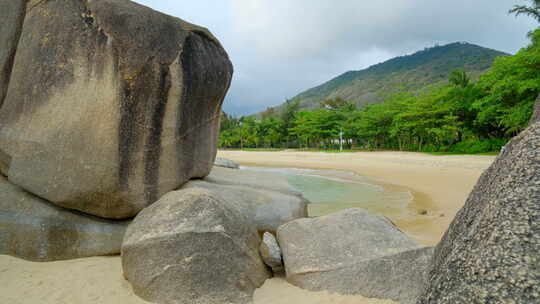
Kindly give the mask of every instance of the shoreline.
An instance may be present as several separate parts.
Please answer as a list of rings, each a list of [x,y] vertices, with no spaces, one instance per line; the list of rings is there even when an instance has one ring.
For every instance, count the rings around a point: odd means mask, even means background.
[[[427,154],[411,152],[352,152],[334,153],[290,151],[262,152],[219,150],[217,156],[230,159],[244,166],[249,166],[273,168],[295,168],[304,169],[349,171],[367,178],[375,184],[387,188],[395,187],[408,189],[414,197],[407,209],[412,216],[399,219],[393,219],[398,227],[424,245],[436,245],[442,237],[458,211],[462,208],[466,199],[482,173],[494,160],[496,156],[462,155],[436,156]],[[422,217],[414,216],[424,209],[429,213]]]
[[[383,214],[390,218],[397,226],[411,237],[426,246],[434,246],[439,241],[434,238],[427,238],[418,231],[430,226],[430,221],[426,218],[418,218],[412,219],[411,217],[418,214],[421,210],[431,210],[433,213],[436,208],[436,204],[431,197],[427,194],[405,186],[393,184],[388,182],[373,178],[369,176],[361,175],[357,172],[350,170],[338,170],[344,172],[350,172],[367,179],[367,183],[383,188],[386,191],[392,192],[401,190],[405,188],[411,196],[410,201],[404,209],[403,207],[403,212],[409,212],[410,216],[405,219],[397,219],[387,214]],[[263,168],[273,168],[280,169],[285,167],[275,166],[258,163],[248,163],[238,162],[242,166],[254,168],[258,167]],[[336,169],[308,167],[296,167],[293,169],[331,170],[336,170]],[[422,224],[418,226],[418,221],[422,222]]]

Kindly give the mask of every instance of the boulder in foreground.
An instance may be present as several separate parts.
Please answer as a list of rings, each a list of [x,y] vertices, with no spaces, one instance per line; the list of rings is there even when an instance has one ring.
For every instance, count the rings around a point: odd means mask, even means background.
[[[433,247],[424,247],[424,248],[408,250],[395,254],[349,264],[334,268],[328,271],[319,271],[313,274],[299,277],[303,288],[316,291],[324,290],[347,295],[361,295],[369,298],[390,299],[401,304],[415,304],[425,287],[431,260],[433,256]]]
[[[8,15],[8,26],[0,26],[0,44],[8,53],[0,52],[0,67],[9,69],[0,71],[0,99],[7,92],[0,109],[0,171],[14,184],[59,206],[106,218],[123,219],[131,217],[166,193],[178,188],[190,178],[206,176],[212,168],[216,151],[221,105],[229,86],[233,68],[226,53],[217,40],[207,30],[127,0],[82,1],[78,0],[48,1],[2,0],[0,7],[10,9],[1,12],[0,16]]]
[[[147,301],[159,303],[201,304],[228,303],[250,303],[255,289],[261,286],[270,275],[268,270],[262,261],[258,251],[261,240],[255,228],[239,210],[217,198],[208,191],[196,188],[168,193],[156,203],[142,211],[130,226],[126,234],[122,247],[122,263],[125,277],[132,285],[135,293]]]
[[[0,254],[4,254],[33,261],[51,261],[96,256],[119,254],[124,234],[128,223],[106,220],[60,208],[28,193],[18,187],[4,181],[0,181]]]
[[[9,81],[11,74],[12,67],[18,43],[26,9],[26,0],[0,0],[0,20],[2,20],[2,25],[0,29],[0,108],[2,105],[5,97],[7,93]]]
[[[506,145],[492,166],[483,173],[462,209],[457,215],[442,240],[436,248],[427,288],[419,303],[424,304],[505,303],[540,303],[540,122],[537,121]]]
[[[221,199],[241,210],[256,227],[261,234],[265,232],[276,232],[279,226],[293,220],[300,218],[304,218],[308,216],[307,209],[307,201],[300,196],[282,193],[275,191],[239,185],[223,185],[205,181],[194,180],[186,184],[182,189],[195,188],[202,188],[208,190]],[[243,170],[235,170],[235,172],[240,172]]]
[[[373,214],[361,209],[348,209],[329,215],[316,218],[295,220],[280,227],[277,234],[282,251],[286,271],[287,281],[299,287],[314,291],[326,290],[343,294],[357,294],[369,297],[376,297],[404,301],[415,297],[424,284],[422,275],[426,271],[431,250],[426,249],[396,228],[393,223],[383,216]],[[373,284],[368,282],[378,282]]]

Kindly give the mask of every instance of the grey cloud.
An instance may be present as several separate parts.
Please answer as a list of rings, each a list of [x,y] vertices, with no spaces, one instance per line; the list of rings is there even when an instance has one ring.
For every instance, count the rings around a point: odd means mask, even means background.
[[[375,1],[355,0],[232,0],[223,1],[207,0],[189,1],[139,0],[147,5],[207,27],[214,32],[226,47],[235,66],[235,77],[224,107],[226,111],[241,114],[256,112],[272,105],[276,105],[304,90],[321,83],[348,70],[357,70],[398,55],[402,55],[434,45],[458,41],[465,41],[512,53],[527,44],[526,33],[538,25],[526,18],[516,19],[505,12],[515,4],[526,3],[518,0],[379,0]]]

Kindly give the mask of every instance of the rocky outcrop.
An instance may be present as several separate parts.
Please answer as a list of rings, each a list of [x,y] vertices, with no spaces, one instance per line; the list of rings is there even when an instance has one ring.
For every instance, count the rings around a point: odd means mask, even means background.
[[[537,99],[533,110],[533,114],[530,121],[530,124],[532,124],[540,121],[540,94]]]
[[[423,291],[426,283],[430,263],[433,256],[433,247],[426,247],[418,249],[414,249],[387,256],[360,261],[340,266],[327,271],[320,271],[300,278],[303,287],[312,290],[327,290],[342,294],[362,295],[369,298],[390,299],[402,304],[414,304]]]
[[[372,214],[360,209],[349,209],[330,215],[316,218],[295,220],[280,227],[277,234],[279,244],[282,249],[287,281],[301,288],[316,291],[324,290],[346,294],[358,294],[370,297],[388,298],[409,303],[421,291],[431,251],[426,249],[400,231],[385,217]]]
[[[436,249],[426,291],[418,303],[456,304],[467,303],[540,303],[540,128],[540,122],[536,122],[506,145],[502,152],[490,168],[484,172],[467,200],[463,209],[459,212]]]
[[[209,175],[204,180],[208,182],[221,185],[244,186],[256,189],[269,190],[291,195],[301,196],[301,192],[297,191],[288,181],[286,176],[264,172],[259,172],[247,170],[237,170],[219,167],[214,167]]]
[[[93,256],[119,254],[123,237],[128,223],[105,220],[60,208],[30,194],[0,178],[0,253],[34,261],[49,261],[80,258]]]
[[[233,161],[228,159],[217,157],[214,163],[214,167],[215,166],[232,169],[239,169],[239,165]]]
[[[59,206],[106,218],[119,219],[131,217],[166,193],[177,188],[191,178],[206,176],[211,170],[215,156],[221,105],[231,80],[232,66],[227,55],[217,40],[205,29],[157,12],[128,0],[101,0],[31,1],[15,0],[0,0],[0,15],[3,21],[0,31],[2,46],[0,54],[0,98],[6,91],[0,111],[0,172],[16,185]]]
[[[132,285],[135,293],[144,299],[152,302],[161,303],[211,304],[218,303],[251,303],[253,293],[270,275],[259,254],[258,250],[261,240],[255,228],[239,210],[217,198],[208,191],[200,189],[188,189],[169,193],[154,204],[143,210],[129,227],[122,246],[122,263],[125,277]]]
[[[183,189],[194,188],[202,188],[208,190],[221,199],[241,210],[256,227],[261,234],[268,231],[275,233],[279,226],[295,219],[307,217],[307,201],[300,196],[281,193],[276,191],[253,188],[248,186],[222,185],[205,181],[191,181],[184,186]],[[233,170],[240,173],[243,170]]]
[[[279,274],[284,272],[284,268],[283,263],[281,250],[274,235],[268,232],[264,232],[263,239],[260,246],[260,252],[264,263],[271,268],[274,274]]]
[[[0,29],[0,107],[2,105],[7,92],[16,50],[19,40],[25,13],[27,0],[0,0],[0,20],[2,20],[2,25]]]

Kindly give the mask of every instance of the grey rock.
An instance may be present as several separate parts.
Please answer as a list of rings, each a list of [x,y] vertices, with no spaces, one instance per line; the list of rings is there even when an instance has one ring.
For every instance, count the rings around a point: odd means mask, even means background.
[[[229,204],[234,205],[241,210],[256,227],[261,234],[268,231],[275,233],[279,226],[295,219],[307,217],[307,201],[300,196],[286,194],[270,190],[259,189],[246,186],[222,185],[210,182],[199,180],[194,180],[184,185],[182,189],[195,188],[203,188],[209,190],[216,196],[225,201]],[[234,170],[239,172],[242,170]]]
[[[29,193],[5,181],[0,181],[0,254],[5,254],[33,261],[50,261],[72,259],[86,257],[119,254],[122,241],[128,222],[120,222],[103,219],[60,208]]]
[[[13,63],[9,72],[9,86],[0,111],[0,171],[14,184],[59,206],[106,218],[122,219],[131,217],[166,193],[179,187],[191,178],[202,178],[210,172],[215,158],[221,106],[232,76],[232,65],[220,44],[207,30],[127,0],[82,0],[48,1],[30,0],[28,4]],[[0,14],[8,16],[7,29],[3,18],[0,39],[10,42],[6,55],[0,55],[0,64],[8,67],[17,33],[20,21],[20,1],[1,0]],[[0,92],[5,90],[5,80],[0,80]]]
[[[465,303],[540,303],[540,122],[536,122],[507,144],[505,148],[489,169],[484,172],[463,207],[459,212],[435,250],[432,268],[428,280],[429,284],[418,303],[458,304]]]
[[[226,168],[235,169],[239,169],[239,165],[233,161],[228,159],[217,157],[214,163],[214,166],[222,167]]]
[[[2,25],[0,29],[0,108],[2,105],[7,92],[16,50],[19,40],[26,9],[26,0],[0,0],[0,20],[2,20]]]
[[[214,167],[209,175],[204,180],[212,183],[224,185],[234,185],[247,186],[256,189],[272,190],[286,194],[301,195],[301,193],[292,186],[288,181],[286,176],[282,175],[264,172],[259,172],[247,170],[237,170],[219,167]]]
[[[398,297],[400,286],[394,290],[386,284],[362,286],[362,282],[369,281],[378,281],[399,282],[407,286],[399,271],[406,269],[406,264],[418,258],[417,264],[426,266],[424,254],[410,251],[422,248],[422,246],[397,229],[386,217],[369,213],[361,209],[348,209],[326,216],[309,219],[301,219],[290,222],[280,227],[277,232],[278,242],[282,249],[287,281],[301,288],[316,291],[324,290],[346,294],[356,294],[386,298]],[[385,271],[377,271],[371,266],[377,264]],[[411,294],[422,287],[412,281],[416,289]],[[416,269],[409,269],[407,273],[415,273]],[[422,266],[417,269],[421,272],[426,268]],[[400,300],[408,297],[408,295],[399,296]]]
[[[283,263],[281,250],[274,235],[268,232],[264,233],[262,242],[260,246],[260,252],[264,263],[271,268],[274,274],[284,273],[284,267]]]
[[[533,110],[533,114],[530,121],[530,124],[532,124],[540,121],[540,93],[537,99]]]
[[[414,304],[424,289],[433,252],[433,247],[424,247],[424,248],[409,250],[392,255],[362,261],[337,267],[326,271],[318,271],[312,274],[308,274],[297,278],[300,282],[296,283],[304,288],[315,291],[325,290],[348,295],[361,295],[369,298],[390,299],[402,304]]]
[[[268,270],[262,261],[258,250],[261,240],[255,228],[239,210],[217,198],[208,191],[201,189],[187,189],[166,194],[158,202],[143,210],[129,227],[122,246],[122,263],[125,277],[132,284],[134,292],[147,301],[159,303],[211,304],[218,303],[250,303],[255,289],[261,286],[270,275]]]

